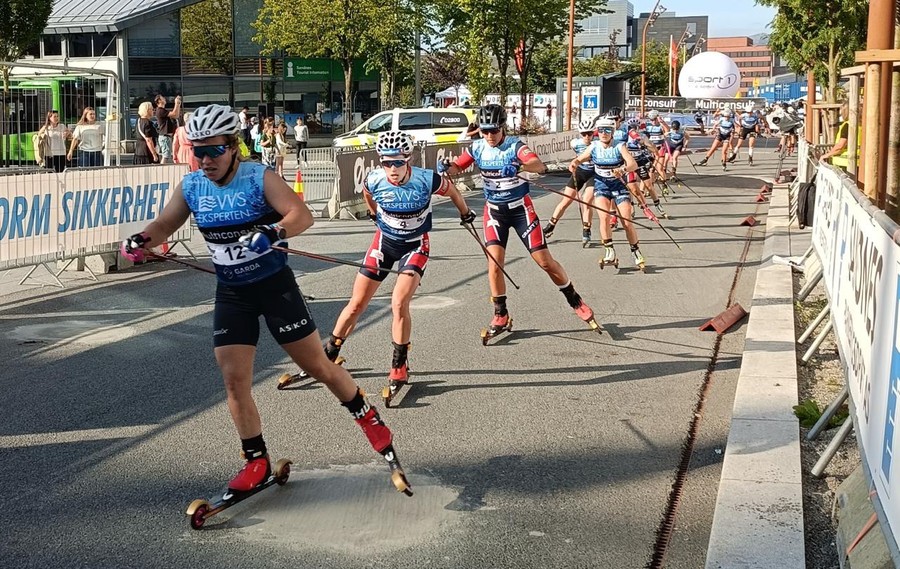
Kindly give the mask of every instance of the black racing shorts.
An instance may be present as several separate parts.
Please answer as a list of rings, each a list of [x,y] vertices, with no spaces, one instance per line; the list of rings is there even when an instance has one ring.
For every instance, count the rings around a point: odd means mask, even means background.
[[[716,135],[716,139],[721,142],[723,142],[730,141],[732,137],[732,133],[724,134],[720,132]]]
[[[317,330],[290,267],[286,267],[279,272],[258,282],[240,286],[218,283],[215,297],[213,341],[215,347],[234,345],[257,345],[259,337],[259,317],[264,316],[268,328],[274,339],[281,345],[300,340]]]
[[[497,204],[486,202],[483,214],[483,227],[486,246],[499,245],[506,248],[510,229],[514,230],[530,254],[548,247],[530,196],[526,195],[522,198],[506,204]]]
[[[746,140],[749,136],[754,138],[758,135],[756,127],[742,127],[739,136],[741,140]]]
[[[593,168],[587,170],[582,168],[576,168],[574,173],[572,174],[568,183],[567,187],[573,188],[579,191],[588,183],[592,181],[594,175]]]
[[[377,282],[383,282],[388,275],[388,271],[380,269],[392,269],[399,261],[399,270],[403,272],[412,271],[423,276],[430,253],[430,241],[428,233],[408,241],[393,239],[383,234],[379,228],[376,233],[363,261],[367,268],[360,268],[359,273]]]

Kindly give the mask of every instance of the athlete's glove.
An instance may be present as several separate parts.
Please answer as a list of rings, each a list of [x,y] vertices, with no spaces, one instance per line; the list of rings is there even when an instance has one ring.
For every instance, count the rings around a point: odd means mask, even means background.
[[[476,214],[473,210],[469,209],[465,214],[460,214],[461,225],[472,224],[476,218]]]
[[[445,158],[437,161],[436,170],[438,174],[445,174],[453,164],[449,158]]]
[[[367,215],[371,222],[378,224],[377,223],[377,214],[371,212],[367,212]]]
[[[645,216],[650,220],[654,222],[658,223],[658,218],[654,215],[652,211],[648,205],[644,205],[642,209]]]
[[[500,171],[500,175],[503,177],[510,178],[518,176],[520,165],[516,162],[503,166]]]
[[[122,241],[120,248],[120,253],[127,259],[135,263],[144,261],[145,253],[144,249],[146,244],[150,242],[150,236],[145,232],[135,234]]]
[[[276,224],[268,225],[256,226],[248,233],[239,238],[239,243],[247,249],[252,252],[261,254],[269,250],[274,243],[285,238],[285,230]]]

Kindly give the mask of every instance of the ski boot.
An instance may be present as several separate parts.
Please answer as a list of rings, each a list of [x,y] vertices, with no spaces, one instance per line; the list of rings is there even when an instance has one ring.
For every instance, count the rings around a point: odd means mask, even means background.
[[[356,397],[349,402],[341,403],[349,410],[356,407],[356,411],[351,410],[351,414],[364,433],[373,448],[382,455],[387,462],[391,473],[391,479],[397,491],[409,496],[413,495],[410,485],[396,455],[392,442],[392,433],[382,420],[375,407],[371,406],[366,402],[362,391],[358,390]]]
[[[709,158],[705,157],[704,158],[696,164],[699,166],[706,166]]]
[[[634,262],[636,266],[641,272],[645,272],[646,264],[645,260],[637,244],[631,246],[631,251]]]
[[[612,240],[607,241],[609,242],[604,242],[604,249],[605,247],[604,255],[600,258],[598,262],[602,270],[606,266],[614,266],[618,269],[618,260],[616,256],[614,248],[612,244]]]
[[[748,158],[748,165],[753,166],[753,157],[751,154]]]
[[[499,296],[497,297],[491,297],[494,307],[494,315],[488,328],[482,329],[481,334],[481,338],[483,346],[487,346],[489,340],[504,332],[512,332],[512,319],[509,315],[506,305],[506,296]]]
[[[734,163],[737,158],[737,153],[733,152],[732,152],[728,158],[727,162],[728,161],[730,163]]]
[[[722,167],[723,171],[727,171],[727,164],[725,160],[723,160],[722,163]]]
[[[657,201],[654,201],[654,206],[656,209],[659,216],[665,218],[665,219],[669,219],[669,215],[668,214],[661,206],[661,204],[659,200],[655,200]]]
[[[582,238],[582,247],[585,248],[589,246],[591,239],[591,225],[583,223]]]
[[[549,239],[552,235],[555,229],[555,227],[558,221],[555,218],[551,217],[547,224],[544,226],[543,230],[544,238]]]
[[[190,524],[193,529],[198,530],[202,528],[206,520],[251,496],[275,484],[283,485],[287,482],[290,472],[291,460],[281,459],[275,464],[274,471],[267,455],[261,455],[248,461],[238,474],[232,479],[224,493],[211,501],[203,499],[194,500],[186,510],[186,514],[190,519]]]
[[[344,357],[338,356],[345,338],[341,338],[331,335],[331,337],[324,347],[326,357],[337,365],[341,365],[346,361]],[[279,391],[295,383],[304,380],[310,376],[305,370],[300,369],[298,373],[292,374],[285,373],[280,376],[276,387]]]
[[[392,341],[393,349],[393,354],[388,386],[384,387],[382,391],[382,396],[385,408],[390,408],[392,400],[400,391],[403,387],[408,385],[409,378],[407,361],[408,351],[410,344],[399,344]]]
[[[602,331],[594,316],[592,309],[584,302],[578,293],[574,289],[574,285],[570,283],[565,287],[560,289],[569,304],[573,309],[578,317],[588,324],[591,330],[595,331],[602,335]]]

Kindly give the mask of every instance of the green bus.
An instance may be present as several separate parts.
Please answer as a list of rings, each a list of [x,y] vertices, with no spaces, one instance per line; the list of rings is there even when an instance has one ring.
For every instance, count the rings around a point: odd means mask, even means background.
[[[35,161],[32,137],[42,127],[50,110],[57,110],[60,114],[60,122],[72,128],[80,119],[83,109],[88,106],[94,107],[98,121],[105,120],[107,80],[100,78],[70,77],[20,79],[12,78],[9,91],[4,98],[0,83],[0,112],[0,167],[35,166]]]

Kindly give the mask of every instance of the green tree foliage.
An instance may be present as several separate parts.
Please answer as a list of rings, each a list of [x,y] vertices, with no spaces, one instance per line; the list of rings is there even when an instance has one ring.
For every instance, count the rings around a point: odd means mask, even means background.
[[[534,51],[532,57],[532,65],[529,80],[528,91],[533,92],[555,92],[557,77],[566,77],[567,69],[567,45],[565,41],[559,40],[551,40],[537,47]]]
[[[640,70],[644,50],[646,49],[646,95],[653,96],[664,96],[668,94],[669,82],[669,46],[655,41],[650,41],[638,48],[633,55],[631,67],[636,70]],[[631,80],[631,93],[640,94],[641,90],[641,77],[637,76]]]
[[[181,44],[182,54],[192,60],[192,64],[201,70],[224,75],[233,75],[233,17],[231,0],[207,0],[181,9]],[[229,104],[234,106],[234,97],[233,82],[229,82]]]
[[[465,63],[462,55],[448,50],[440,50],[424,57],[422,63],[422,82],[423,92],[436,92],[451,87],[458,87],[464,85],[468,79]]]
[[[289,56],[330,58],[341,62],[345,79],[345,97],[344,112],[345,128],[351,128],[352,105],[348,102],[354,100],[352,64],[355,59],[365,60],[370,68],[381,68],[386,60],[386,54],[396,47],[395,40],[409,37],[417,17],[416,12],[405,2],[386,3],[376,0],[272,0],[264,0],[256,22],[252,24],[257,31],[253,39],[269,54],[281,49]]]
[[[818,81],[827,84],[826,97],[827,102],[834,102],[841,68],[854,64],[854,52],[863,48],[867,28],[868,0],[819,0],[812,2],[805,0],[757,0],[758,4],[778,8],[777,13],[771,25],[772,31],[769,37],[769,45],[774,52],[784,58],[792,70],[798,73],[813,71]]]
[[[54,0],[1,0],[0,6],[0,61],[14,61],[20,58],[24,51],[39,41],[41,34],[47,23],[51,14]],[[3,93],[9,92],[9,68],[5,66],[0,66],[0,72],[3,78]]]

